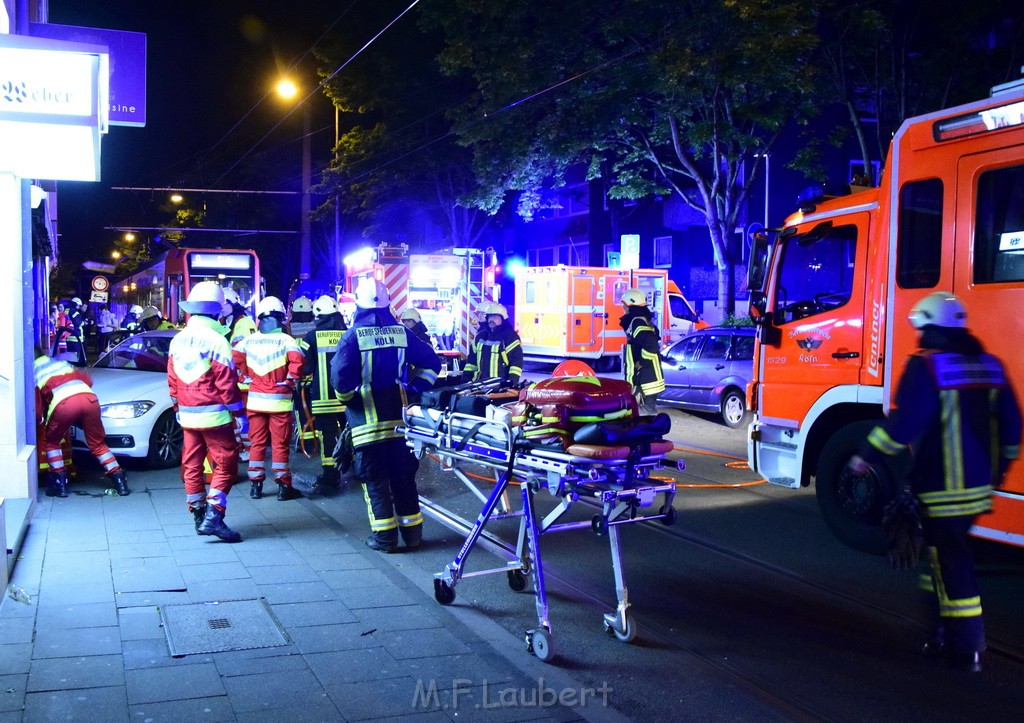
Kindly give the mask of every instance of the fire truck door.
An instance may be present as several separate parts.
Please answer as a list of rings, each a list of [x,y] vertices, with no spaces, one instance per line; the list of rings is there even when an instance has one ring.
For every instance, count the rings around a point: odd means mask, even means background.
[[[775,344],[761,344],[762,368],[759,410],[762,416],[782,420],[801,420],[821,394],[834,386],[857,383],[863,354],[861,315],[863,311],[865,242],[867,235],[868,214],[864,213],[842,219],[841,223],[812,234],[799,234],[788,239],[777,255],[775,275],[769,292]]]
[[[596,340],[597,309],[595,305],[596,289],[596,279],[592,276],[574,275],[569,279],[571,284],[570,295],[572,305],[569,316],[570,331],[569,331],[570,345],[574,347],[583,346],[592,347]]]

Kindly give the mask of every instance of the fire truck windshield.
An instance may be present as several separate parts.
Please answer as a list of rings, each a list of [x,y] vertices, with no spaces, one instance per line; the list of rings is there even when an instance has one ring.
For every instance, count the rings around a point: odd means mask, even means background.
[[[800,235],[787,238],[782,247],[774,295],[774,320],[776,324],[784,324],[835,309],[846,304],[851,296],[856,242],[856,226],[840,226],[829,230],[819,238],[807,244]]]

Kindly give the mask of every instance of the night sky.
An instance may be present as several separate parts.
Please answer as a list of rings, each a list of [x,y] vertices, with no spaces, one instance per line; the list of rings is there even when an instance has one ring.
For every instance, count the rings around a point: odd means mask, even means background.
[[[237,170],[228,176],[223,175],[248,149],[277,147],[279,167],[267,169],[267,175],[279,180],[273,190],[299,188],[301,163],[301,113],[294,113],[262,143],[258,144],[289,110],[274,96],[260,102],[279,76],[298,62],[308,82],[316,82],[316,60],[308,51],[334,21],[358,22],[359,1],[304,0],[300,3],[233,0],[154,2],[147,0],[49,0],[49,22],[147,33],[147,124],[145,128],[113,126],[102,141],[102,174],[100,183],[60,183],[58,204],[61,255],[68,261],[103,257],[110,251],[115,233],[104,226],[146,226],[156,205],[150,195],[109,190],[114,186],[151,187],[262,188]],[[333,110],[323,94],[311,99],[314,156],[326,157],[333,141]]]

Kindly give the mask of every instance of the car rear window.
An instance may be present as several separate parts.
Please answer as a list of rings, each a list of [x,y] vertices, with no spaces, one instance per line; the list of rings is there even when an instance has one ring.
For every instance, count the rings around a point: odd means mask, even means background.
[[[701,356],[702,359],[726,359],[728,355],[732,336],[728,334],[713,334],[707,336],[707,341]]]
[[[743,335],[734,337],[732,356],[732,360],[753,360],[754,336]]]

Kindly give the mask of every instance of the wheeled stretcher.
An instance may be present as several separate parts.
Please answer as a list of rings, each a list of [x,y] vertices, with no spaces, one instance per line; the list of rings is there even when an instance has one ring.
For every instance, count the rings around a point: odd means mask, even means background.
[[[659,438],[668,429],[667,418],[619,427],[604,444],[548,444],[525,441],[521,428],[512,425],[508,410],[495,406],[482,415],[412,406],[404,411],[402,432],[416,456],[436,455],[444,469],[454,472],[483,502],[483,507],[454,560],[434,576],[435,599],[446,606],[455,600],[455,589],[462,578],[505,572],[512,590],[525,591],[528,575],[532,576],[538,625],[525,633],[528,650],[544,661],[552,659],[553,649],[540,540],[542,534],[585,528],[608,537],[617,597],[617,610],[603,615],[604,629],[627,643],[637,634],[630,606],[621,556],[618,526],[653,519],[671,526],[677,517],[672,505],[676,484],[650,480],[651,471],[661,468],[673,443]],[[507,564],[496,568],[467,572],[466,561],[490,521],[513,518],[520,518],[515,554],[507,553]],[[470,479],[469,466],[482,466],[492,471],[497,481],[486,496]],[[579,499],[599,508],[590,521],[559,521]],[[556,508],[540,519],[534,497],[543,491],[560,500]],[[514,481],[520,484],[522,508],[514,511],[509,501],[508,488]],[[642,512],[657,505],[656,512]]]

